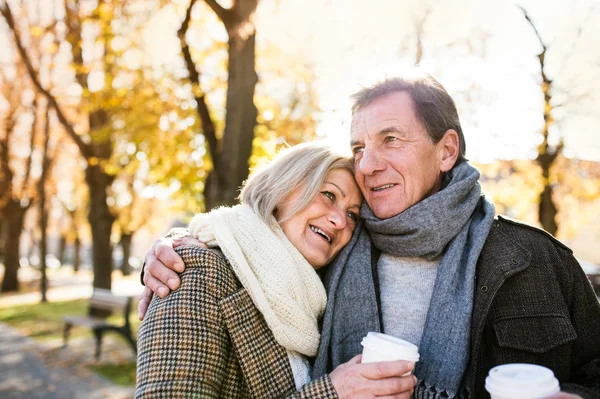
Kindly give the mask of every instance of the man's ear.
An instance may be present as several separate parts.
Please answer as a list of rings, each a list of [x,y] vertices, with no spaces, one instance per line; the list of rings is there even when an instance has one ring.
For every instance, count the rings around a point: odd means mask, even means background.
[[[459,140],[458,133],[452,129],[448,129],[445,133],[441,140],[437,144],[439,153],[440,167],[440,172],[446,172],[452,169],[456,162],[459,154]]]

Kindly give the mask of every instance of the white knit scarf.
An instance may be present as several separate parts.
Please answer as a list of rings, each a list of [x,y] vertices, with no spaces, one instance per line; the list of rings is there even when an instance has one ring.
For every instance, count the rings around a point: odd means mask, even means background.
[[[210,247],[219,247],[229,262],[236,276],[247,291],[257,309],[261,312],[277,342],[286,349],[292,369],[297,390],[311,380],[309,366],[305,356],[313,357],[317,354],[320,338],[318,322],[324,311],[326,304],[326,293],[321,281],[313,268],[287,238],[277,223],[273,220],[272,227],[265,223],[246,204],[233,207],[222,207],[205,214],[198,214],[192,220],[189,227],[191,236],[203,241]]]

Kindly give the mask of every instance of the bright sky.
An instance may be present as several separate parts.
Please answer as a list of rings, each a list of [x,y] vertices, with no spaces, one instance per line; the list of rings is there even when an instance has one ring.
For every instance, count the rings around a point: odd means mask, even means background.
[[[502,158],[531,157],[541,137],[543,99],[537,82],[541,81],[536,54],[542,49],[531,28],[513,2],[485,0],[422,1],[414,0],[329,0],[305,0],[301,1],[265,1],[258,12],[259,39],[272,41],[288,49],[301,52],[313,63],[319,81],[317,86],[323,111],[317,133],[327,136],[334,143],[347,143],[350,120],[348,97],[362,85],[368,85],[386,76],[396,76],[415,63],[416,23],[423,16],[427,7],[431,10],[424,25],[422,68],[440,80],[457,102],[466,136],[469,159],[481,161]],[[550,48],[547,58],[548,72],[563,87],[569,87],[571,98],[589,90],[596,96],[588,100],[572,100],[568,112],[582,114],[561,119],[559,132],[565,136],[568,156],[600,160],[600,4],[597,0],[577,1],[538,0],[519,3],[527,9]],[[573,41],[580,26],[582,30],[579,41]],[[470,101],[465,100],[464,92],[469,88]],[[556,76],[560,68],[564,68],[561,76]]]
[[[274,43],[295,59],[299,55],[312,65],[317,77],[316,87],[321,107],[317,133],[336,145],[347,148],[350,123],[350,94],[386,76],[396,76],[415,63],[416,24],[429,11],[423,27],[423,56],[421,67],[440,80],[457,102],[467,142],[467,157],[477,161],[489,161],[495,158],[531,158],[541,137],[543,99],[538,83],[541,79],[536,55],[541,49],[534,33],[512,0],[261,0],[256,19],[259,47]],[[528,10],[549,48],[547,56],[547,74],[553,79],[562,96],[556,95],[555,102],[565,102],[568,106],[554,113],[558,121],[551,133],[565,137],[567,155],[600,161],[600,0],[525,0],[518,2]],[[149,21],[144,36],[148,58],[166,66],[180,59],[180,48],[175,33],[183,16],[172,7],[167,7]],[[209,31],[192,32],[193,46],[202,45],[214,37],[224,38],[224,31],[215,18],[209,18]],[[217,68],[203,65],[202,74],[207,77]],[[172,1],[184,10],[189,0]],[[206,18],[202,9],[196,11],[195,18]]]

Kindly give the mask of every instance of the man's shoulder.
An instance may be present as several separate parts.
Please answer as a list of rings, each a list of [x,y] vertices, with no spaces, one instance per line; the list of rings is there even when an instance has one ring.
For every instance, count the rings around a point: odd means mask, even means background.
[[[524,244],[529,247],[530,244],[535,244],[535,246],[544,245],[550,245],[561,249],[567,251],[572,255],[572,250],[552,235],[544,230],[537,227],[515,219],[503,215],[499,215],[495,218],[494,225],[497,229],[499,227],[507,234],[505,235]]]

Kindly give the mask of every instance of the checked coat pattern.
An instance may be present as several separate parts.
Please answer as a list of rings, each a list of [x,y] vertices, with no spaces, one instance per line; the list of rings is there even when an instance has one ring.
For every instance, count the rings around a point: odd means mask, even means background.
[[[175,249],[185,262],[186,269],[181,276],[181,287],[164,299],[154,296],[138,334],[138,349],[136,398],[338,398],[328,374],[308,384],[299,391],[295,389],[294,380],[286,351],[275,340],[265,321],[234,274],[228,262],[219,252],[192,246],[185,246]]]

